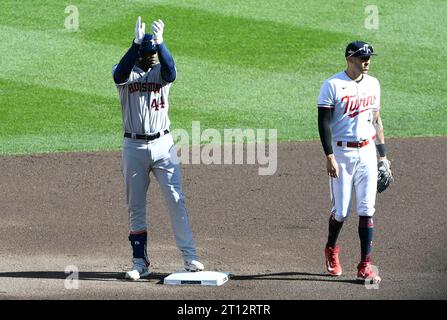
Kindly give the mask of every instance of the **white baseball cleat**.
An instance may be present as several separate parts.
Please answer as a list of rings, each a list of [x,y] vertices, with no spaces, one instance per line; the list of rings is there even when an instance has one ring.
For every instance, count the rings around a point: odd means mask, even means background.
[[[184,269],[189,272],[193,272],[202,271],[205,269],[203,264],[200,262],[196,260],[189,260],[184,262]]]
[[[145,259],[139,258],[134,258],[132,259],[133,263],[133,266],[131,271],[126,272],[125,277],[126,279],[135,280],[146,277],[151,273],[149,269],[149,266]]]

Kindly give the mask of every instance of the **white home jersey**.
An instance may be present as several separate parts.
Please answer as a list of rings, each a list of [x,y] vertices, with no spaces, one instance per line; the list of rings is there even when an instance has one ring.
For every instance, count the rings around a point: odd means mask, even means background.
[[[168,99],[169,91],[171,84],[163,80],[161,76],[161,65],[157,64],[146,72],[134,65],[127,82],[116,85],[119,94],[122,110],[122,120],[124,132],[140,134],[151,134],[159,132],[169,128],[170,122],[168,115],[169,104]],[[116,71],[114,66],[112,72]]]
[[[357,82],[348,77],[344,71],[334,75],[323,83],[318,100],[318,107],[328,107],[333,109],[333,113],[331,123],[332,136],[334,141],[360,141],[366,139],[371,139],[375,134],[375,129],[373,125],[373,111],[378,111],[380,108],[380,85],[377,79],[364,73],[362,80]]]

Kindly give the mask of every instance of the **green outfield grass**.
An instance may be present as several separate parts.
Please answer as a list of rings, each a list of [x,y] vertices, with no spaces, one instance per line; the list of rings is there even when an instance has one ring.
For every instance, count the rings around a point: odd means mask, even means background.
[[[57,1],[4,1],[0,3],[0,154],[19,154],[62,151],[114,150],[120,148],[122,137],[120,105],[111,75],[111,68],[120,59],[132,42],[136,16],[141,15],[148,28],[152,20],[162,18],[165,23],[165,40],[177,63],[178,78],[170,94],[172,129],[181,128],[191,131],[191,121],[201,121],[201,128],[277,128],[280,141],[290,141],[318,139],[316,116],[316,101],[322,81],[345,67],[343,52],[348,41],[359,39],[371,42],[379,56],[375,57],[370,72],[382,82],[382,116],[387,137],[447,136],[447,64],[446,21],[447,3],[443,1],[374,1],[379,10],[379,29],[368,30],[364,27],[365,7],[371,1],[215,1],[207,0],[185,1],[74,1],[69,3]],[[70,3],[79,9],[79,29],[76,33],[64,30],[65,8]]]

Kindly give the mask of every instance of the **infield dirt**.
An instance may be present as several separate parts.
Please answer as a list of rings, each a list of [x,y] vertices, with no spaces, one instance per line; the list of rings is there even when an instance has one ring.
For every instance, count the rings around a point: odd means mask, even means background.
[[[354,211],[343,228],[339,241],[344,275],[336,279],[325,275],[324,254],[330,203],[324,156],[319,142],[278,143],[278,169],[273,176],[259,176],[257,165],[182,165],[183,185],[199,256],[208,270],[231,272],[230,281],[220,287],[188,286],[166,286],[161,283],[165,276],[181,268],[182,260],[174,242],[166,206],[156,180],[152,179],[148,199],[149,242],[148,247],[153,273],[148,279],[135,282],[123,281],[123,273],[130,265],[131,252],[127,236],[127,218],[120,152],[90,153],[67,153],[0,157],[0,198],[1,212],[0,237],[0,299],[293,299],[447,299],[447,272],[446,199],[447,181],[445,177],[447,138],[387,139],[395,181],[387,191],[377,196],[373,258],[383,280],[378,289],[369,289],[354,281],[360,252],[357,231],[358,219]],[[79,271],[78,289],[67,287],[68,267]]]

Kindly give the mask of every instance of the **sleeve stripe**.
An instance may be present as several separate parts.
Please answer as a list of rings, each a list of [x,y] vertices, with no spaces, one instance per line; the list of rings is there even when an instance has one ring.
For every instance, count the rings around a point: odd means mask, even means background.
[[[333,108],[336,106],[332,105],[322,104],[318,104],[318,107],[325,108]]]

